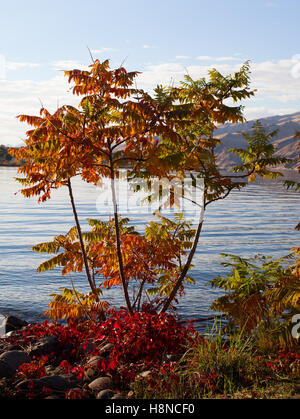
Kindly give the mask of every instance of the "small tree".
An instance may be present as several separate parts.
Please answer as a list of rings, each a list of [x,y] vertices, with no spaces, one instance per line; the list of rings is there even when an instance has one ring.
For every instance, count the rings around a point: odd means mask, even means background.
[[[207,103],[205,99],[210,91],[210,98],[218,98],[220,109],[211,104],[212,114],[208,113],[205,124],[190,124],[180,132],[181,139],[178,143],[161,141],[158,145],[157,154],[161,156],[162,162],[168,161],[168,172],[164,172],[164,176],[171,176],[172,171],[184,177],[188,171],[194,171],[189,175],[193,178],[203,178],[205,183],[204,194],[204,202],[193,202],[200,207],[200,216],[191,250],[173,288],[163,304],[161,311],[165,312],[169,307],[190,268],[199,240],[203,224],[203,215],[208,206],[212,203],[226,198],[234,190],[239,190],[247,185],[247,181],[254,181],[257,176],[274,179],[283,175],[279,172],[270,169],[283,164],[290,163],[290,159],[274,155],[276,150],[270,140],[277,134],[277,130],[267,134],[260,122],[254,123],[252,134],[242,133],[247,143],[247,149],[233,149],[227,150],[241,157],[243,163],[233,168],[233,174],[223,174],[219,168],[215,148],[221,142],[213,136],[216,121],[223,122],[225,117],[230,118],[235,122],[241,119],[241,107],[235,108],[235,112],[223,104],[223,100],[227,99],[229,94],[234,99],[250,96],[250,92],[246,89],[242,91],[233,89],[247,83],[248,69],[247,65],[232,78],[225,78],[215,71],[210,72],[212,83],[196,82],[187,77],[181,89],[171,89],[161,92],[161,97],[178,99],[187,104],[191,97],[202,103],[200,98]],[[157,165],[150,171],[156,170]],[[160,177],[160,170],[156,174]],[[147,167],[148,172],[152,169]]]
[[[224,330],[225,332],[245,334],[263,333],[267,334],[264,340],[270,342],[275,338],[284,344],[291,345],[295,343],[290,333],[292,317],[299,312],[300,304],[299,272],[296,265],[286,267],[287,262],[293,255],[274,260],[270,257],[255,256],[252,260],[233,255],[221,254],[228,259],[220,264],[231,268],[231,272],[224,276],[218,276],[209,282],[212,287],[223,289],[227,293],[216,299],[210,307],[214,310],[223,312],[228,320]]]
[[[84,267],[92,293],[97,295],[94,270],[98,262],[98,272],[105,275],[111,285],[122,284],[127,309],[131,312],[139,306],[144,283],[151,283],[151,272],[136,277],[141,281],[138,296],[131,301],[128,290],[129,281],[136,276],[132,268],[140,257],[155,268],[155,278],[160,285],[153,289],[163,297],[157,304],[163,313],[169,308],[187,277],[198,243],[203,223],[203,214],[209,204],[227,197],[231,191],[247,185],[241,178],[253,180],[254,176],[273,177],[280,175],[267,168],[289,160],[273,156],[275,150],[269,143],[270,135],[266,136],[258,124],[255,128],[255,136],[247,138],[249,146],[247,150],[232,150],[242,157],[244,163],[234,169],[242,175],[226,175],[221,173],[214,148],[221,142],[212,136],[218,123],[244,121],[242,106],[230,106],[226,104],[228,100],[235,102],[251,97],[254,93],[249,87],[249,63],[245,64],[239,72],[225,77],[215,70],[209,71],[209,80],[202,79],[195,81],[188,76],[178,87],[157,87],[154,96],[132,87],[138,72],[129,73],[123,68],[110,70],[108,61],[100,62],[96,60],[87,71],[75,70],[66,72],[70,83],[74,83],[73,93],[82,97],[78,109],[67,105],[61,107],[52,115],[43,108],[39,117],[21,115],[19,119],[35,127],[28,131],[24,146],[19,149],[12,149],[11,153],[26,162],[18,171],[25,176],[19,180],[24,187],[21,191],[25,197],[38,195],[41,202],[49,199],[51,190],[67,185],[76,226],[76,235],[66,236],[73,250],[52,262],[48,266],[64,265],[72,270],[80,270]],[[187,247],[183,244],[190,235],[184,232],[178,244],[177,255],[172,244],[172,229],[178,232],[178,227],[163,219],[160,226],[150,225],[143,238],[124,229],[118,210],[115,183],[119,168],[130,162],[132,177],[143,177],[148,180],[153,177],[173,179],[175,175],[184,178],[188,172],[192,178],[203,178],[205,183],[204,203],[194,202],[201,208],[199,221],[192,244]],[[114,213],[112,224],[95,224],[92,233],[82,233],[72,190],[71,179],[78,175],[87,182],[96,184],[109,177]],[[170,269],[160,261],[151,237],[157,239],[162,231],[168,241],[166,255],[167,263],[175,264],[176,268]],[[55,240],[51,243],[39,245],[35,250],[53,253],[64,247]],[[109,240],[113,249],[106,260],[101,257],[108,239],[108,231],[111,236]],[[69,257],[74,250],[76,254],[76,267]],[[138,255],[132,265],[125,266],[132,258],[135,251]],[[184,263],[182,257],[189,247],[189,252]],[[105,268],[99,266],[99,261],[103,261]],[[183,222],[177,219],[177,225]],[[80,264],[80,253],[83,260]]]
[[[157,294],[162,297],[168,295],[177,276],[178,267],[187,251],[191,246],[191,240],[194,233],[189,224],[183,220],[183,216],[179,215],[173,221],[160,216],[161,222],[151,222],[149,226],[146,226],[144,234],[139,234],[132,226],[128,226],[129,219],[123,218],[118,221],[120,235],[121,249],[123,260],[124,274],[130,279],[133,289],[133,294],[129,301],[133,311],[150,310],[153,306],[150,297],[154,294],[154,301],[157,301]],[[119,272],[118,256],[115,244],[115,228],[113,218],[106,222],[90,219],[89,224],[92,228],[91,232],[82,233],[86,248],[87,258],[91,267],[91,274],[94,281],[97,274],[103,278],[100,287],[109,289],[120,285],[121,280]],[[62,266],[62,275],[82,271],[82,260],[78,238],[75,227],[65,235],[56,236],[53,241],[39,244],[33,247],[34,251],[42,253],[55,254],[52,258],[42,263],[38,268],[38,273]],[[72,313],[78,313],[78,308],[82,310],[82,304],[77,304],[78,300],[75,289],[71,290],[64,289],[62,294],[53,294],[53,300],[50,304],[49,314],[54,318],[74,317]],[[150,300],[142,301],[144,289],[148,285],[147,294]],[[192,278],[187,276],[186,281],[193,282]],[[92,302],[92,298],[86,299],[86,303]],[[98,303],[96,307],[101,308]],[[183,285],[180,291],[183,292]],[[95,304],[91,304],[92,309]]]
[[[284,183],[285,187],[289,190],[290,189],[294,190],[295,192],[299,192],[300,190],[300,183],[290,180],[285,180]],[[299,279],[300,277],[300,247],[296,247],[292,249],[297,257],[296,263],[294,267],[296,269],[296,273]],[[300,172],[300,154],[299,152],[298,159],[298,165],[297,170],[299,174]],[[300,137],[300,132],[297,131],[294,137],[295,140],[298,140]],[[299,231],[300,231],[300,222],[296,225],[295,229]],[[300,143],[299,141],[297,145],[298,151],[300,148]]]
[[[153,149],[154,138],[158,136],[162,138],[178,138],[176,127],[180,125],[182,114],[187,118],[189,110],[182,109],[171,116],[169,107],[154,100],[142,91],[132,88],[137,72],[128,72],[123,68],[110,70],[108,60],[101,63],[97,59],[91,66],[89,71],[72,70],[66,73],[70,82],[74,83],[73,94],[83,96],[78,109],[71,106],[62,106],[52,115],[46,109],[42,109],[39,116],[20,115],[19,119],[35,128],[28,131],[24,146],[19,149],[10,149],[11,154],[27,162],[19,170],[25,177],[16,179],[25,187],[21,191],[25,197],[39,195],[39,202],[43,202],[50,198],[51,190],[64,186],[68,188],[87,279],[93,293],[97,294],[96,285],[92,277],[72,190],[71,179],[79,175],[85,181],[97,184],[104,178],[109,178],[111,182],[112,201],[114,210],[114,233],[119,271],[128,310],[132,311],[128,290],[129,278],[126,278],[121,247],[119,220],[115,186],[115,180],[118,175],[118,169],[128,161],[133,163],[143,160],[144,149]],[[179,112],[179,119],[175,119]]]

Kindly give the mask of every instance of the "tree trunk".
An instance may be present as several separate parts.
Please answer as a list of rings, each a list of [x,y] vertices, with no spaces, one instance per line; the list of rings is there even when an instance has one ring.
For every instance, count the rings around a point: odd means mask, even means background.
[[[164,313],[169,307],[171,303],[175,297],[181,285],[184,280],[187,273],[190,267],[193,258],[196,251],[203,224],[204,204],[201,210],[199,222],[194,239],[192,247],[185,265],[171,292],[169,296],[163,305],[162,310],[161,308],[160,313]]]
[[[128,292],[128,286],[125,275],[122,256],[121,247],[120,235],[118,215],[117,203],[115,187],[115,178],[113,166],[112,158],[110,158],[110,163],[111,185],[112,199],[113,203],[114,219],[116,239],[117,254],[119,267],[119,271],[121,278],[123,289],[125,299],[127,307],[129,312],[133,312]]]
[[[75,204],[74,199],[70,177],[67,184],[71,203],[74,217],[78,234],[81,249],[85,270],[87,279],[89,283],[91,289],[94,294],[97,294],[93,281],[91,277],[85,248],[83,240],[82,235],[81,229],[79,221]]]

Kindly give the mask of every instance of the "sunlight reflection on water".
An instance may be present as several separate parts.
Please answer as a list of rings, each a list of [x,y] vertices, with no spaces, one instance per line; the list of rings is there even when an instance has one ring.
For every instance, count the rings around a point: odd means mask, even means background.
[[[206,213],[203,231],[193,263],[194,267],[191,274],[197,282],[195,286],[187,286],[185,298],[180,299],[179,314],[187,318],[210,316],[209,305],[221,293],[204,284],[225,269],[219,266],[221,252],[236,254],[247,257],[260,253],[277,257],[285,255],[293,247],[299,244],[299,233],[293,229],[299,221],[300,194],[285,191],[279,186],[252,185],[241,192],[234,192],[225,200],[211,205]],[[61,276],[58,269],[40,274],[35,273],[36,267],[45,259],[45,255],[33,253],[29,248],[34,244],[52,239],[54,235],[67,232],[74,224],[72,213],[66,190],[55,191],[51,200],[46,203],[38,205],[35,199],[27,199],[14,194],[20,186],[13,180],[17,169],[0,167],[0,313],[4,314],[11,313],[18,314],[27,320],[35,320],[47,307],[50,293],[57,292],[58,287],[70,287],[68,278]],[[83,230],[87,227],[87,218],[108,219],[108,208],[99,194],[99,188],[81,183],[77,178],[74,182],[74,193]],[[130,217],[140,232],[148,220],[155,219],[153,215],[131,208]],[[105,296],[116,306],[124,304],[121,290],[105,291]],[[73,279],[77,288],[82,291],[88,290],[84,275],[76,274]]]

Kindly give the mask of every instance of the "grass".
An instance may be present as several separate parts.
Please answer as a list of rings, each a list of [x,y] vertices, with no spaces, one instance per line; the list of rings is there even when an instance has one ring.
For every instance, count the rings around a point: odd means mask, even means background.
[[[272,369],[270,361],[270,353],[261,353],[259,348],[255,346],[255,342],[249,338],[244,338],[240,335],[231,338],[225,342],[220,333],[212,333],[202,342],[195,342],[187,348],[185,353],[179,362],[169,368],[163,368],[146,379],[136,381],[132,386],[135,398],[142,399],[190,399],[213,398],[256,398],[260,399],[271,398],[296,398],[300,393],[300,374],[291,371],[282,373],[277,369]],[[278,354],[274,353],[274,357]]]

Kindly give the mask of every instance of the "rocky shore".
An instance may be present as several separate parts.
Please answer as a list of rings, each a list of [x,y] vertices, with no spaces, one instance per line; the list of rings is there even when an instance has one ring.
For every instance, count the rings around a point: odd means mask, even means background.
[[[124,399],[131,396],[131,392],[126,391],[120,392],[116,387],[111,376],[103,375],[98,373],[98,364],[107,359],[112,348],[112,344],[105,344],[98,348],[99,356],[89,356],[95,349],[95,345],[91,344],[81,348],[83,362],[80,367],[85,373],[79,378],[77,373],[66,373],[67,369],[61,358],[67,358],[70,353],[75,348],[71,345],[60,346],[57,336],[49,336],[38,339],[33,335],[31,341],[26,346],[10,343],[18,339],[19,333],[31,327],[28,323],[14,316],[8,316],[5,321],[5,334],[0,341],[0,398],[12,397],[25,398],[43,398],[47,399],[74,398],[119,399]],[[25,378],[21,368],[28,365],[42,358],[43,376],[39,378]]]
[[[300,354],[298,345],[287,348],[276,347],[271,350],[262,351],[254,346],[249,348],[241,346],[239,341],[226,342],[204,338],[191,325],[183,325],[181,321],[170,315],[161,315],[146,313],[129,314],[126,310],[112,311],[104,321],[92,322],[87,320],[63,325],[55,322],[48,322],[29,324],[13,316],[7,317],[1,329],[0,348],[0,399],[117,399],[156,398],[160,399],[237,398],[299,398]],[[231,390],[228,394],[228,384],[230,379]]]
[[[123,399],[130,398],[134,395],[130,388],[130,383],[149,377],[151,370],[146,370],[147,363],[141,362],[130,363],[119,361],[119,365],[115,361],[116,346],[104,339],[89,338],[83,339],[78,330],[46,322],[42,324],[28,324],[15,316],[8,316],[5,321],[5,333],[0,340],[0,398],[35,399]],[[174,361],[175,355],[170,354],[164,357],[166,362]],[[126,373],[129,378],[126,382]]]

